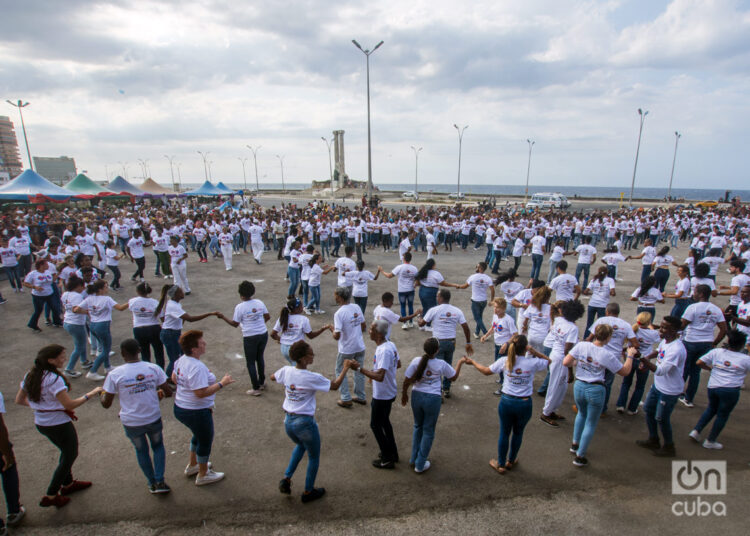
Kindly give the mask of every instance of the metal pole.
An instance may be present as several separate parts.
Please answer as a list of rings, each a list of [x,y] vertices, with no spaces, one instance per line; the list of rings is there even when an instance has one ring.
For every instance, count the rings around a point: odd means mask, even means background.
[[[418,149],[413,146],[411,146],[412,150],[414,151],[415,157],[415,195],[418,199],[418,155],[420,151],[424,148],[420,147]]]
[[[527,169],[526,186],[525,190],[524,207],[526,205],[528,197],[528,192],[530,173],[530,167],[532,148],[536,141],[532,141],[529,139],[526,140],[529,145],[529,152]]]
[[[20,99],[15,103],[9,100],[5,101],[18,109],[22,125],[22,129],[25,143],[27,151],[27,155],[29,162],[29,166],[32,171],[34,171],[33,163],[30,152],[26,129],[22,113],[22,108],[27,106],[31,103],[25,102],[25,103]]]
[[[355,40],[352,40],[353,44],[365,54],[366,58],[366,70],[367,92],[367,124],[368,146],[368,176],[367,191],[368,199],[371,200],[373,187],[372,178],[371,143],[371,126],[370,103],[370,87],[369,64],[369,58],[371,54],[381,46],[385,42],[381,41],[372,49],[372,51],[363,49],[359,43]]]
[[[211,167],[214,162],[209,160],[208,165],[209,181],[212,181],[212,171]]]
[[[209,180],[209,175],[207,163],[207,157],[210,152],[208,152],[204,153],[200,151],[197,151],[199,155],[201,155],[202,158],[204,163],[204,170],[205,180]]]
[[[257,194],[260,194],[257,161],[257,151],[263,146],[259,146],[255,148],[249,145],[246,146],[251,150],[252,154],[253,152],[256,180],[256,186]]]
[[[334,195],[333,178],[332,161],[331,150],[331,146],[333,142],[333,138],[330,142],[326,138],[322,136],[321,138],[326,144],[328,150],[329,158],[329,174],[330,178],[331,196],[333,199]]]
[[[667,201],[668,205],[671,204],[671,195],[672,185],[675,167],[677,150],[678,146],[678,142],[682,135],[675,131],[675,144],[673,160],[670,178],[668,192]]]
[[[460,129],[456,123],[454,126],[458,132],[459,140],[459,149],[458,168],[458,172],[457,193],[460,198],[460,183],[461,167],[462,145],[462,139],[465,129],[468,128],[468,124]]]
[[[282,156],[276,155],[280,162],[281,169],[281,173],[282,187],[284,193],[286,192],[285,188],[284,175],[284,171],[283,162],[284,156]]]
[[[182,191],[181,174],[181,163],[178,162],[176,165],[177,165],[178,175],[179,191]]]
[[[644,112],[640,107],[638,113],[640,117],[640,123],[638,140],[633,173],[629,198],[629,203],[628,207],[632,209],[632,201],[638,160],[639,156],[639,152],[643,127],[645,119],[649,112],[647,111]]]
[[[171,179],[172,181],[173,191],[176,191],[175,183],[174,178],[173,161],[175,157],[173,156],[164,155],[165,158],[169,161],[170,167]]]

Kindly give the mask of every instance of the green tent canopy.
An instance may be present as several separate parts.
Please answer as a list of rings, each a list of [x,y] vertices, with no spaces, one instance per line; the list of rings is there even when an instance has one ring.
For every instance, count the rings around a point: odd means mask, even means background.
[[[66,189],[76,193],[80,198],[89,199],[100,197],[113,196],[117,195],[116,193],[103,187],[98,185],[85,175],[83,174],[78,174],[72,181],[65,186]]]

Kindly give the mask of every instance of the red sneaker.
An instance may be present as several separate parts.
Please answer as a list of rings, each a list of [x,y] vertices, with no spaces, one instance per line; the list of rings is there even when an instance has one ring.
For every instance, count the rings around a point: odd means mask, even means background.
[[[46,496],[43,497],[39,504],[42,507],[47,507],[54,506],[60,508],[66,505],[70,502],[70,498],[58,494],[52,499]]]
[[[87,481],[82,481],[74,480],[71,484],[61,487],[61,495],[69,495],[78,491],[86,489],[92,486],[92,483]]]

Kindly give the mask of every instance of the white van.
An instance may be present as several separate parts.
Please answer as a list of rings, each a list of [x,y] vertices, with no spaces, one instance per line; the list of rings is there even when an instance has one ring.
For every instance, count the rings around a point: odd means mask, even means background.
[[[570,203],[565,195],[558,193],[537,193],[532,195],[531,200],[527,203],[526,208],[529,209],[545,210],[550,209],[564,209],[570,207]]]

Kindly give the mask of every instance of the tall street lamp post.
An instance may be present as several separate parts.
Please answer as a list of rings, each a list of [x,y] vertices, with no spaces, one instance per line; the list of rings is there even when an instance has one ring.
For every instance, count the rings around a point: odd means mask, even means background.
[[[243,174],[244,188],[246,191],[247,187],[246,174],[246,170],[245,166],[248,159],[246,158],[238,157],[238,159],[241,163],[242,164]]]
[[[457,193],[460,198],[460,188],[461,166],[462,144],[462,140],[464,132],[468,127],[468,125],[460,128],[457,124],[453,124],[458,133],[459,139],[459,149],[458,168],[458,172]]]
[[[530,168],[532,149],[535,142],[527,138],[527,142],[529,146],[529,151],[527,169],[526,186],[525,190],[524,205],[525,208],[528,198],[528,194],[530,174]]]
[[[419,153],[424,149],[421,147],[417,148],[413,146],[411,146],[411,148],[414,152],[415,158],[415,195],[418,199],[418,159]]]
[[[321,136],[321,138],[326,144],[328,151],[329,159],[328,164],[329,162],[329,174],[330,180],[331,196],[333,199],[334,195],[333,175],[332,164],[331,147],[334,139],[329,140],[325,137]]]
[[[260,194],[259,183],[258,173],[257,158],[257,152],[262,146],[258,146],[254,148],[252,146],[248,145],[247,146],[251,151],[253,153],[256,181],[256,186],[257,194]]]
[[[181,174],[181,166],[182,164],[178,162],[176,165],[178,173],[178,181],[179,189],[180,193],[182,191]]]
[[[15,107],[18,108],[21,121],[22,125],[22,129],[25,143],[27,151],[27,155],[29,162],[29,168],[34,171],[33,163],[30,152],[28,140],[23,117],[22,113],[22,109],[30,104],[19,99],[15,103],[7,99],[6,102]]]
[[[165,155],[163,156],[169,161],[170,167],[171,179],[172,181],[173,191],[176,191],[175,183],[174,178],[174,174],[173,163],[175,156],[171,156]]]
[[[204,170],[205,180],[208,180],[209,177],[207,159],[209,153],[210,155],[210,152],[205,152],[197,151],[200,156],[202,157],[204,165]]]
[[[381,40],[371,51],[363,48],[356,40],[352,40],[353,44],[361,51],[365,54],[366,58],[367,98],[367,121],[368,143],[368,180],[367,189],[368,199],[372,199],[372,188],[373,190],[372,176],[371,145],[370,96],[369,56],[373,53],[385,42]]]
[[[276,155],[280,162],[281,172],[282,188],[285,194],[286,191],[285,189],[284,174],[284,168],[283,163],[285,156]]]
[[[632,201],[634,189],[638,159],[643,127],[645,119],[649,112],[648,111],[644,111],[639,107],[638,112],[640,119],[639,133],[633,173],[629,198],[629,208],[632,208]]]
[[[678,146],[679,139],[681,138],[681,134],[675,130],[675,144],[673,160],[670,178],[668,192],[667,200],[668,204],[671,204],[671,193],[675,167],[677,150]]]

